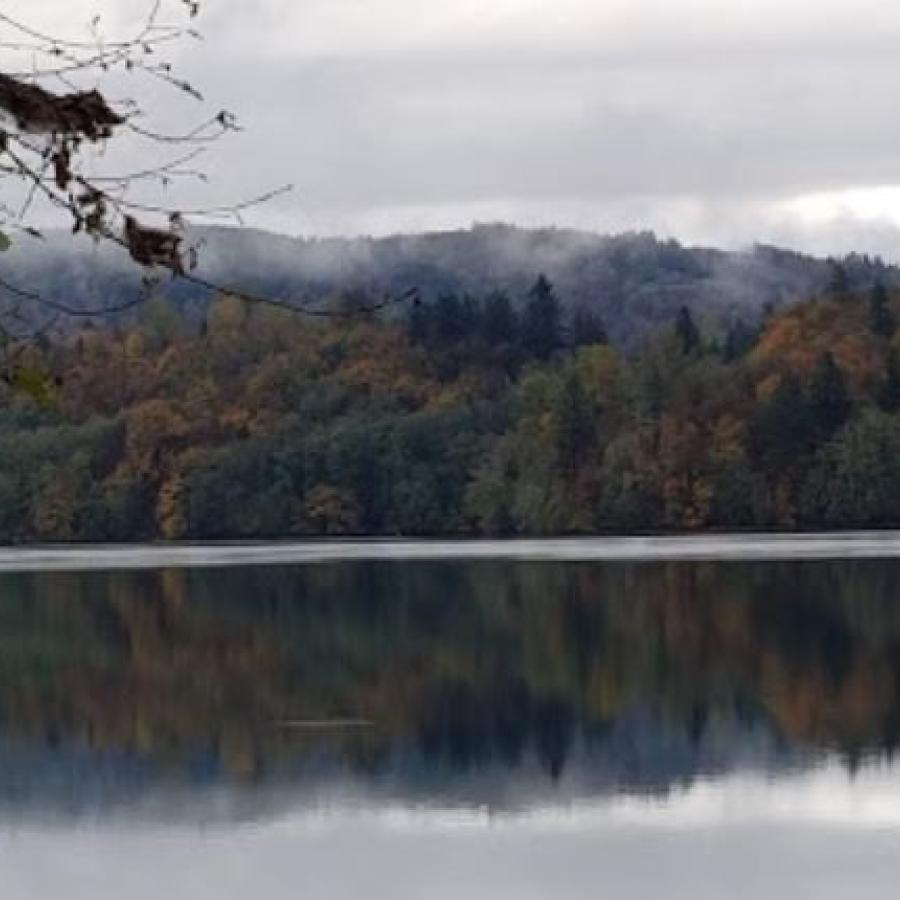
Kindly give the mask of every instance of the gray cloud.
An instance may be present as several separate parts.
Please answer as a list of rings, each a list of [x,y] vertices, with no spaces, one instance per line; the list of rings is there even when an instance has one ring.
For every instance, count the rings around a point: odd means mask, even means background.
[[[217,191],[240,197],[284,180],[297,183],[295,195],[257,213],[254,223],[293,232],[375,231],[470,224],[473,219],[500,218],[601,228],[656,227],[686,239],[719,244],[786,238],[805,249],[892,250],[896,217],[888,202],[873,213],[820,200],[818,217],[801,217],[789,202],[805,196],[900,184],[900,124],[891,113],[899,71],[900,10],[869,0],[797,0],[788,5],[762,0],[751,5],[708,0],[485,0],[426,5],[408,0],[264,0],[249,4],[223,0],[208,3],[205,44],[180,59],[190,76],[204,87],[211,100],[237,109],[250,130],[210,156]],[[119,27],[144,4],[131,0],[116,12]],[[38,0],[38,7],[56,10],[56,0]]]

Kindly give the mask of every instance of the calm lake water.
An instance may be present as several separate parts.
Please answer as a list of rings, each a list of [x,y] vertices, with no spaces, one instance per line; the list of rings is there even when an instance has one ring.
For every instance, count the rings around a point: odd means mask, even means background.
[[[0,576],[0,896],[5,900],[64,897],[70,900],[230,900],[234,898],[466,898],[470,900],[541,898],[894,898],[900,876],[900,768],[893,761],[900,738],[900,564],[895,537],[848,545],[855,559],[787,559],[791,545],[743,554],[676,551],[604,551],[480,545],[479,560],[464,552],[392,552],[383,545],[362,545],[342,561],[337,548],[291,554],[276,547],[188,557],[93,555],[106,571],[88,571],[89,558],[6,554]]]

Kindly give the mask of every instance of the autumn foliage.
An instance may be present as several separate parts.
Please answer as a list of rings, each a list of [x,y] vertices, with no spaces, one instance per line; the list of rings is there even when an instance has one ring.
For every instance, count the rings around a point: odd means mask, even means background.
[[[893,299],[883,296],[818,299],[770,317],[754,332],[741,322],[712,331],[693,322],[687,310],[637,351],[625,353],[608,344],[601,324],[580,311],[569,316],[544,278],[525,298],[449,296],[413,306],[400,318],[308,319],[226,297],[215,302],[201,321],[188,319],[165,301],[153,302],[130,329],[84,329],[61,341],[22,347],[0,411],[0,536],[7,541],[199,539],[361,534],[528,534],[753,528],[868,527],[900,523],[900,389]]]

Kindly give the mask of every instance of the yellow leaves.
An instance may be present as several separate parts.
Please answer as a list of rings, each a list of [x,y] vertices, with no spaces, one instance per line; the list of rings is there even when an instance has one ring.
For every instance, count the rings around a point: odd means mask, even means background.
[[[574,359],[573,365],[583,386],[594,406],[598,408],[609,403],[613,399],[621,384],[623,373],[622,361],[618,353],[609,345],[594,345],[579,350]]]
[[[138,358],[144,355],[146,347],[146,342],[144,336],[139,332],[133,331],[128,334],[125,340],[124,347],[126,357],[133,358]]]
[[[61,470],[54,474],[36,499],[33,508],[32,524],[38,540],[59,541],[73,540],[76,536],[75,526],[78,509],[78,492],[70,474]]]
[[[156,508],[156,519],[161,536],[168,540],[176,540],[185,536],[186,522],[183,505],[184,485],[183,475],[176,473],[166,479],[162,484],[159,490]]]
[[[767,374],[758,381],[755,388],[755,398],[758,402],[763,403],[768,402],[775,393],[783,377],[778,372],[772,372]]]
[[[217,298],[210,307],[207,319],[209,334],[214,337],[226,335],[231,336],[240,333],[248,318],[248,305],[246,301],[236,297],[225,295]]]
[[[57,389],[53,379],[49,373],[38,367],[24,365],[15,367],[9,378],[10,385],[14,391],[28,397],[39,406],[46,409],[54,406],[57,399]]]
[[[394,327],[360,325],[350,330],[343,345],[343,357],[334,374],[340,382],[357,392],[417,406],[423,405],[436,396],[440,389],[436,381],[422,373],[418,355],[410,349],[402,333]]]
[[[168,400],[154,399],[141,404],[129,410],[126,416],[126,456],[133,471],[155,478],[163,468],[166,454],[171,454],[179,445],[190,429],[188,423]]]
[[[714,493],[714,489],[707,479],[687,474],[670,473],[664,480],[662,486],[662,494],[665,504],[666,525],[680,529],[697,529],[707,524]]]
[[[747,429],[746,423],[732,413],[724,413],[714,422],[711,439],[711,448],[713,457],[716,461],[723,462],[733,461],[743,456]]]

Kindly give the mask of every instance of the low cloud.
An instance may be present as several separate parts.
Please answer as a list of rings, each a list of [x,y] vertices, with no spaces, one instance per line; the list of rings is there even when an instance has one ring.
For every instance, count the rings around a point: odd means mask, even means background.
[[[896,259],[893,217],[838,203],[812,220],[796,204],[804,198],[900,185],[900,124],[891,113],[900,65],[894,49],[900,33],[900,11],[882,3],[798,0],[786,8],[770,0],[747,4],[706,0],[555,0],[480,0],[438,5],[399,0],[262,0],[253,4],[224,0],[209,4],[201,23],[208,40],[187,50],[179,64],[215,103],[236,109],[249,131],[213,151],[207,160],[214,188],[185,187],[186,202],[224,194],[226,202],[289,180],[297,185],[294,195],[256,213],[252,223],[293,233],[374,232],[467,225],[475,220],[506,218],[525,224],[550,223],[607,229],[653,227],[686,240],[722,245],[779,239],[804,249],[877,251]],[[58,0],[37,0],[35,17],[76,24],[99,4],[78,0],[61,13]],[[146,4],[103,2],[115,27],[124,28]],[[180,105],[170,115],[185,121],[193,111]]]

